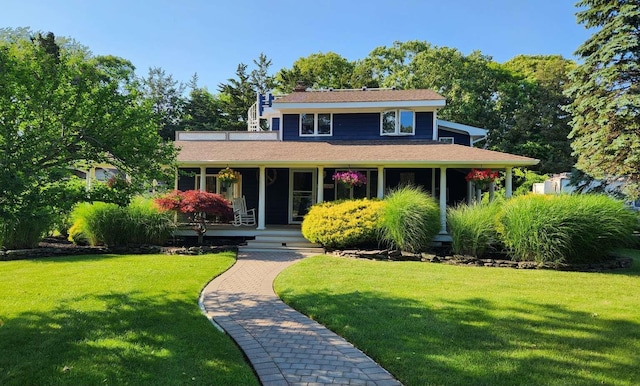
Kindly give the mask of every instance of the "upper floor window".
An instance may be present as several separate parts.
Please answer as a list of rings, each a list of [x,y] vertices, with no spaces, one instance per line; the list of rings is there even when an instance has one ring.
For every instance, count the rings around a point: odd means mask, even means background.
[[[311,113],[309,114],[300,114],[300,130],[299,132],[300,136],[332,136],[332,115],[329,113],[321,113],[315,114]]]
[[[381,135],[415,135],[415,116],[413,111],[403,110],[391,110],[381,113]]]

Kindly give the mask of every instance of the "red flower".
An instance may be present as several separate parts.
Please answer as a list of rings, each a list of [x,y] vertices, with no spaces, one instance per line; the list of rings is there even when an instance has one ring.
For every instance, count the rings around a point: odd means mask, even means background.
[[[480,169],[473,169],[465,176],[466,181],[470,181],[480,183],[488,183],[493,182],[499,177],[499,173],[490,169],[478,170]]]

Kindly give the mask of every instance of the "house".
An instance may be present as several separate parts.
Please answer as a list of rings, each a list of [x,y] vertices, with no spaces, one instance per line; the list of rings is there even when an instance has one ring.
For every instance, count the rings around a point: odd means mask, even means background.
[[[506,195],[511,196],[511,168],[538,164],[536,159],[471,147],[486,138],[487,130],[437,119],[437,112],[445,106],[445,98],[430,90],[364,89],[353,90],[310,90],[298,89],[290,94],[278,97],[259,95],[256,103],[249,112],[249,132],[177,132],[175,144],[180,150],[178,157],[179,172],[174,183],[179,190],[198,189],[225,194],[229,197],[245,196],[248,207],[257,208],[257,230],[265,229],[272,225],[300,224],[310,205],[319,202],[347,198],[382,198],[390,188],[410,183],[424,186],[440,203],[442,234],[446,234],[446,206],[472,199],[473,186],[464,179],[471,168],[487,168],[503,170],[506,174]],[[358,171],[366,175],[366,185],[347,188],[332,181],[333,173],[348,170]],[[217,173],[227,166],[239,173],[239,180],[227,188],[216,179]],[[260,130],[259,119],[267,119],[270,129]]]

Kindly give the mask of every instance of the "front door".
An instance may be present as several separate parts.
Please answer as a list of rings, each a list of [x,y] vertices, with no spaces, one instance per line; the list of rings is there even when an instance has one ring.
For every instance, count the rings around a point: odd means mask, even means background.
[[[292,169],[290,172],[290,186],[289,209],[289,223],[294,224],[300,224],[311,206],[316,202],[316,188],[317,182],[315,169]]]

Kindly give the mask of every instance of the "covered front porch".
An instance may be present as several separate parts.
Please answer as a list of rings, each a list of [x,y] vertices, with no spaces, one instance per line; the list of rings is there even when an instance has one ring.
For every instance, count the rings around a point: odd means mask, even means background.
[[[252,237],[262,231],[284,227],[299,226],[311,205],[321,202],[352,198],[382,198],[389,190],[401,185],[412,184],[421,186],[439,202],[441,234],[446,235],[446,206],[471,201],[475,197],[473,184],[464,180],[466,175],[474,165],[419,165],[411,164],[387,166],[366,164],[330,165],[312,165],[304,164],[280,165],[204,164],[181,168],[176,178],[176,188],[180,190],[196,189],[221,194],[228,199],[245,196],[248,208],[255,208],[257,213],[257,221],[255,226],[247,226],[235,227],[228,224],[213,224],[208,235],[227,236],[243,236]],[[334,173],[347,170],[358,171],[366,176],[367,183],[360,186],[347,187],[332,180]],[[238,174],[238,181],[230,185],[221,184],[217,177],[218,173],[228,166]],[[512,193],[512,167],[502,167],[505,174],[506,196],[510,197]]]

